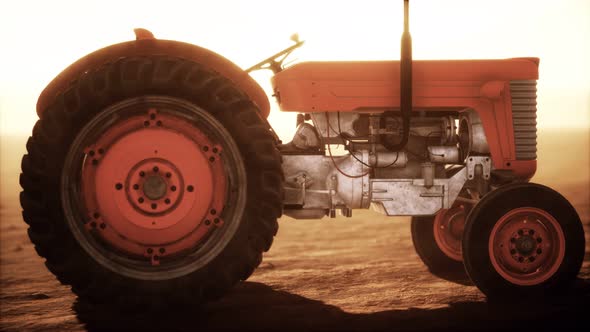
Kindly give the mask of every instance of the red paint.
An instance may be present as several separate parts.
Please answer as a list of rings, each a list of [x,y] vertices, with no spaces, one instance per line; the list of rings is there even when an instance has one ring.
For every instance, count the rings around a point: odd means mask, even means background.
[[[84,149],[87,155],[82,172],[82,188],[88,218],[93,221],[86,226],[92,230],[108,244],[131,255],[152,257],[152,264],[158,264],[160,260],[153,260],[154,256],[164,257],[187,251],[199,243],[214,226],[222,227],[223,221],[218,217],[223,209],[226,195],[226,179],[222,160],[220,159],[221,147],[213,142],[200,130],[179,118],[150,109],[143,115],[133,117],[114,124],[95,144]],[[165,193],[148,191],[149,178],[159,184],[165,183]]]
[[[457,204],[449,209],[441,209],[436,215],[433,224],[433,229],[435,241],[442,252],[450,258],[458,261],[462,261],[462,250],[461,241],[465,224],[465,216],[466,218],[465,206],[461,204]]]
[[[413,61],[413,102],[414,110],[454,110],[460,112],[470,108],[478,112],[483,123],[495,169],[511,169],[521,177],[530,178],[536,171],[536,161],[515,161],[515,157],[509,80],[538,80],[538,58],[515,58],[500,60],[441,60]],[[279,96],[280,107],[283,111],[308,113],[315,112],[360,112],[399,108],[399,61],[357,61],[353,62],[309,62],[297,64],[275,75],[272,80],[275,93]]]
[[[547,280],[557,272],[564,258],[565,252],[565,239],[563,231],[557,220],[546,211],[531,207],[523,207],[509,211],[496,223],[491,232],[488,245],[488,249],[491,262],[496,271],[506,280],[514,284],[522,286],[530,286],[540,284]],[[528,249],[529,244],[533,246],[530,252],[521,252],[520,248]]]

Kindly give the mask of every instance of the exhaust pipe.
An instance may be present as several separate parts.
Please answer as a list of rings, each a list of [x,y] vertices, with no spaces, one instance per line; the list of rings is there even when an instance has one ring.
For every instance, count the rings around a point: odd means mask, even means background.
[[[389,151],[400,151],[407,145],[409,137],[410,122],[412,111],[412,42],[409,30],[409,0],[404,0],[404,27],[401,42],[400,67],[400,109],[402,117],[402,137],[399,143],[393,145],[382,133],[380,136],[380,141]],[[389,112],[384,112],[382,119],[386,120],[389,117],[393,117],[393,112],[387,111]]]

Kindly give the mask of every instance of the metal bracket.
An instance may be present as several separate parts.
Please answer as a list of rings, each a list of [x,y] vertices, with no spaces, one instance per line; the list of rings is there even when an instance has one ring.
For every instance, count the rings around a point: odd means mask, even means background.
[[[469,156],[467,159],[467,176],[468,180],[473,180],[476,175],[476,169],[478,165],[481,165],[481,169],[483,177],[486,181],[490,178],[491,166],[491,160],[489,156]]]

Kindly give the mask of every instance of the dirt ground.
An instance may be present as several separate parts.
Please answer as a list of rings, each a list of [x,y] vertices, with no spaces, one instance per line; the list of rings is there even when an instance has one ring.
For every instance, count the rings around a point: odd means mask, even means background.
[[[26,236],[26,226],[20,215],[18,176],[20,159],[24,149],[25,138],[2,137],[0,224],[0,331],[40,330],[70,331],[91,330],[239,330],[289,330],[294,331],[317,330],[474,330],[524,329],[541,330],[586,329],[590,320],[587,309],[590,302],[590,256],[589,131],[578,131],[564,135],[558,132],[544,131],[540,139],[539,171],[534,181],[549,185],[563,193],[577,209],[584,222],[587,242],[586,257],[578,279],[571,291],[549,302],[535,303],[491,303],[466,279],[457,283],[438,278],[429,273],[414,252],[411,241],[409,218],[387,218],[370,211],[354,211],[353,218],[345,218],[299,221],[284,217],[280,221],[280,229],[273,246],[254,275],[221,300],[201,307],[171,308],[163,311],[137,314],[108,306],[98,307],[79,300],[46,269]]]

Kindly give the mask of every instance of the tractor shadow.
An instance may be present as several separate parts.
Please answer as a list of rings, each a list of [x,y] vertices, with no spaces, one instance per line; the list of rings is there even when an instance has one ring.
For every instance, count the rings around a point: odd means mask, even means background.
[[[587,306],[590,301],[590,279],[578,279],[572,290],[549,301],[529,301],[504,303],[500,302],[451,302],[447,307],[434,309],[410,308],[363,314],[348,313],[335,306],[272,288],[264,284],[253,282],[245,282],[221,300],[202,306],[175,308],[146,312],[131,313],[111,305],[96,306],[79,299],[74,303],[73,308],[79,319],[89,331],[229,331],[275,330],[286,331],[331,330],[380,331],[410,330],[495,331],[502,329],[517,330],[585,330],[590,323]]]
[[[438,278],[454,283],[459,284],[466,286],[470,286],[474,285],[472,281],[468,278],[467,272],[463,271],[445,272],[436,272],[428,271],[432,274]]]

